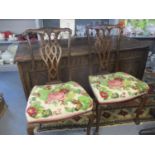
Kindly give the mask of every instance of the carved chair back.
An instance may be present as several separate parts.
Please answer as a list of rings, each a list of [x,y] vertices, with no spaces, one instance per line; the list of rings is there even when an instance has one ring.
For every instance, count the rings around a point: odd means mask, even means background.
[[[87,28],[87,33],[89,46],[94,46],[94,48],[91,47],[90,50],[91,52],[93,48],[96,52],[97,52],[99,60],[100,73],[102,71],[109,71],[110,54],[112,49],[114,48],[116,51],[116,52],[115,71],[119,70],[119,56],[120,44],[123,32],[123,28],[122,28],[117,25],[110,25],[106,26],[90,27]],[[94,37],[94,33],[95,31],[95,35]]]
[[[71,33],[72,33],[71,29],[67,28],[41,28],[39,29],[29,29],[25,31],[25,35],[26,33],[28,43],[31,50],[32,62],[32,70],[34,71],[36,68],[35,64],[35,60],[32,47],[32,41],[30,40],[29,33],[33,33],[37,34],[39,39],[40,39],[40,54],[41,58],[45,64],[47,68],[48,74],[48,82],[51,82],[55,80],[59,80],[59,75],[58,71],[59,67],[59,63],[62,55],[62,48],[60,44],[61,36],[62,33],[67,32],[68,34],[67,42],[68,44],[68,65],[70,65],[70,55],[71,37]]]

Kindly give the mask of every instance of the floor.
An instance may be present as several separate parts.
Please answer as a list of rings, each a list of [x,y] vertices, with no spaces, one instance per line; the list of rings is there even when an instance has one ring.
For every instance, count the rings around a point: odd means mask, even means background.
[[[12,72],[0,72],[0,92],[3,92],[4,96],[5,99],[8,105],[8,109],[5,113],[0,120],[0,135],[23,135],[27,134],[26,131],[26,121],[24,113],[26,104],[26,100],[24,94],[22,86],[18,72],[14,71]],[[149,122],[145,123],[140,124],[142,125],[137,126],[133,123],[121,125],[113,126],[102,127],[100,131],[100,134],[105,135],[137,135],[140,129],[151,127],[155,126],[155,122]],[[77,129],[71,131],[67,130],[61,131],[51,131],[39,133],[35,133],[38,134],[54,134],[75,135],[84,134],[83,129]]]

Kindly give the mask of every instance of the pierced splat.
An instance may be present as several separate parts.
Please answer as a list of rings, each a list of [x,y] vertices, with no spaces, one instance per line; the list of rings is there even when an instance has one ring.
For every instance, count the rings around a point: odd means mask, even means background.
[[[41,57],[46,65],[48,69],[48,80],[51,81],[52,81],[54,78],[55,80],[58,75],[58,67],[62,53],[62,49],[60,45],[56,45],[52,44],[53,45],[46,44],[46,45],[40,48],[40,53]]]
[[[59,41],[61,38],[61,33],[66,32],[68,32],[68,58],[69,60],[70,52],[71,32],[71,29],[67,28],[41,28],[39,29],[30,29],[25,32],[26,34],[32,33],[36,33],[40,39],[40,55],[46,66],[48,71],[48,82],[50,82],[54,80],[59,80],[59,73],[58,75],[59,64],[62,54],[62,49],[59,43]],[[27,35],[27,39],[32,52],[32,67],[34,71],[35,69],[35,62],[32,48],[31,41]]]
[[[116,25],[108,25],[110,26],[105,26],[89,27],[87,28],[88,40],[90,43],[91,34],[89,34],[90,31],[95,30],[96,33],[95,38],[95,42],[94,47],[98,55],[100,64],[100,71],[104,70],[105,71],[109,71],[110,51],[111,52],[112,45],[113,43],[116,47],[116,65],[117,67],[115,67],[117,71],[118,66],[119,58],[119,52],[121,37],[123,33],[123,28],[120,27]],[[91,43],[88,44],[91,45]]]

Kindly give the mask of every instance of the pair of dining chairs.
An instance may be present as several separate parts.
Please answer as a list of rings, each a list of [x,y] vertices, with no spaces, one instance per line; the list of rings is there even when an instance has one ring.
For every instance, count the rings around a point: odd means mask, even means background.
[[[29,46],[31,50],[32,64],[32,72],[36,71],[35,57],[33,51],[33,44],[29,37],[29,33],[36,33],[40,41],[40,56],[47,68],[48,72],[48,80],[47,84],[43,85],[38,85],[34,86],[29,97],[26,109],[26,116],[28,123],[28,133],[33,135],[35,130],[48,129],[50,123],[56,123],[60,121],[72,119],[78,119],[86,117],[88,121],[87,128],[87,134],[90,134],[91,128],[95,119],[96,119],[96,128],[95,133],[98,134],[102,112],[106,106],[125,104],[126,101],[132,100],[139,97],[142,101],[137,110],[136,120],[138,120],[139,114],[139,110],[145,106],[146,102],[146,95],[149,88],[147,84],[126,73],[120,72],[108,73],[109,66],[111,47],[113,47],[113,40],[115,40],[116,52],[116,66],[115,71],[119,70],[119,51],[121,38],[123,31],[122,27],[116,26],[101,26],[99,27],[88,27],[87,30],[88,42],[90,46],[88,53],[89,53],[89,62],[90,68],[92,59],[91,56],[93,50],[98,54],[100,65],[99,69],[105,71],[100,75],[89,75],[89,83],[95,97],[95,99],[92,98],[82,86],[78,82],[72,81],[71,56],[71,35],[72,31],[68,28],[52,28],[30,29],[25,32]],[[59,77],[59,68],[60,60],[63,54],[62,48],[60,45],[61,37],[63,33],[68,34],[68,45],[67,59],[69,75],[68,82],[62,82]],[[91,41],[93,37],[91,35],[91,30],[95,30],[96,34],[95,40],[94,49],[92,47]],[[96,104],[96,114],[93,113],[93,108]],[[68,128],[68,124],[64,127]]]

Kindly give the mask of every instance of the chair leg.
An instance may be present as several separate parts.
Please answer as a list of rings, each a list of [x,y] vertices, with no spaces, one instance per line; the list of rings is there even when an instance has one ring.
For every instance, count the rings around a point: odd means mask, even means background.
[[[34,135],[34,130],[35,126],[29,125],[28,124],[27,131],[28,135]]]
[[[138,125],[140,124],[140,120],[139,117],[141,113],[141,110],[143,110],[147,101],[147,95],[145,95],[141,97],[141,102],[139,106],[136,110],[135,124]]]
[[[93,114],[89,116],[89,120],[87,128],[87,135],[90,135],[91,133],[91,128],[94,121],[94,117],[95,119],[94,114]]]
[[[99,134],[99,129],[101,116],[101,109],[99,104],[97,102],[96,107],[96,128],[95,133],[96,135]]]

